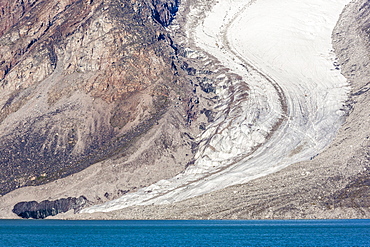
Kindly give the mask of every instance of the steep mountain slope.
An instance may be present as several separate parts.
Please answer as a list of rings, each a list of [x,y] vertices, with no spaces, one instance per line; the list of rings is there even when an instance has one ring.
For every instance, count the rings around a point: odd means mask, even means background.
[[[112,155],[155,123],[165,111],[172,84],[176,80],[171,64],[172,49],[160,32],[162,28],[151,19],[152,12],[147,3],[132,3],[124,1],[74,1],[38,1],[28,2],[20,1],[13,3],[4,0],[1,4],[4,12],[1,25],[3,29],[0,44],[1,116],[0,158],[1,174],[1,193],[3,194],[19,187],[44,183],[72,174]]]
[[[91,1],[74,0],[58,1],[11,1],[1,0],[0,37],[0,170],[0,179],[1,207],[8,208],[18,202],[61,198],[87,196],[90,201],[104,201],[176,174],[182,170],[193,157],[194,146],[190,123],[194,120],[197,109],[193,102],[193,87],[183,75],[187,71],[179,69],[182,65],[176,58],[176,49],[165,28],[172,20],[177,10],[178,0],[141,1],[137,0]],[[35,186],[49,183],[68,176],[68,186],[56,184],[55,188],[42,192]],[[73,174],[84,171],[83,179],[74,179]],[[94,164],[101,164],[89,170],[83,170]],[[109,179],[118,179],[118,183],[108,183]],[[10,192],[18,188],[26,188],[14,192],[18,197]],[[195,134],[200,130],[195,126]]]

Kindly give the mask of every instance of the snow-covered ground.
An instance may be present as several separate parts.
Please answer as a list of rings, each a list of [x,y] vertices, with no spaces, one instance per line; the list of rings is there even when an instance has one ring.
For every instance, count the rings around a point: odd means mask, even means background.
[[[127,194],[118,199],[83,210],[84,213],[115,210],[134,205],[159,204],[179,201],[229,186],[242,183],[277,171],[293,163],[312,158],[320,152],[333,138],[341,124],[343,112],[340,110],[347,97],[348,87],[345,79],[333,65],[335,60],[331,45],[331,33],[342,9],[349,0],[219,0],[206,14],[206,18],[190,29],[188,35],[198,47],[217,58],[223,65],[242,77],[243,81],[228,82],[221,80],[217,92],[223,100],[216,120],[200,138],[201,142],[199,151],[196,156],[196,162],[184,172],[169,180],[164,180],[136,192]],[[189,14],[191,24],[198,18],[200,9],[194,8]],[[249,87],[248,96],[244,93]],[[229,88],[235,89],[231,94]]]

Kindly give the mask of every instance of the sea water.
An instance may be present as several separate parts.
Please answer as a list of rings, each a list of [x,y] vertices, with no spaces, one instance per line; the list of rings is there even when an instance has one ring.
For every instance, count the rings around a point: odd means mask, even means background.
[[[370,246],[370,220],[264,220],[250,221],[238,220],[232,221],[228,220],[204,221],[189,220],[183,221],[74,221],[45,220],[0,220],[0,246],[51,246],[55,247],[62,246]]]

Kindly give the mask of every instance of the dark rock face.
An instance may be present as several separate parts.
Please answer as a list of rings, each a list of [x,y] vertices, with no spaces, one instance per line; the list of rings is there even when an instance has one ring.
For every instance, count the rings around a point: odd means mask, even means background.
[[[164,26],[167,27],[172,21],[178,10],[179,2],[179,0],[154,0],[152,1],[154,6],[153,15],[156,20]]]
[[[54,216],[60,213],[66,212],[72,209],[77,212],[89,201],[83,196],[76,198],[68,197],[70,198],[63,198],[58,200],[52,201],[46,200],[39,203],[35,201],[17,203],[14,207],[13,210],[14,213],[23,218],[43,219],[49,216]]]
[[[199,80],[199,86],[202,88],[200,89],[206,93],[215,93],[216,91],[215,85],[214,87],[212,84],[213,83],[208,83],[207,80],[207,78],[201,78],[197,79]]]

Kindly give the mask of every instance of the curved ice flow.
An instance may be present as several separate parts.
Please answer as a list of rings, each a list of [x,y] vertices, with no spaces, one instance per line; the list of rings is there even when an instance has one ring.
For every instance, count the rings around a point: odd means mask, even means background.
[[[279,170],[293,163],[311,158],[319,152],[331,141],[340,125],[342,113],[340,109],[347,96],[348,87],[345,80],[333,66],[333,57],[331,53],[331,32],[341,11],[348,0],[259,0],[255,1],[223,0],[218,2],[189,36],[199,47],[215,57],[234,72],[242,76],[248,85],[241,81],[233,82],[229,85],[226,81],[221,81],[217,93],[223,97],[218,118],[200,138],[202,140],[195,164],[182,173],[171,179],[161,181],[115,200],[83,210],[84,213],[111,211],[134,205],[161,204],[182,200],[236,184],[244,183],[250,180]],[[190,14],[195,20],[199,14],[195,8]],[[233,88],[233,93],[223,89],[225,85]],[[249,86],[248,95],[244,94]]]

